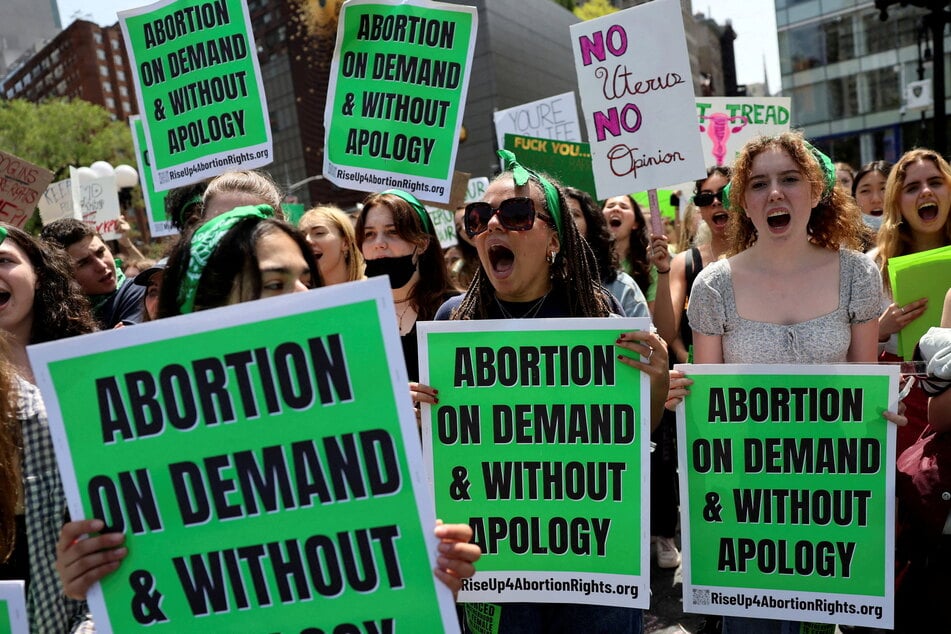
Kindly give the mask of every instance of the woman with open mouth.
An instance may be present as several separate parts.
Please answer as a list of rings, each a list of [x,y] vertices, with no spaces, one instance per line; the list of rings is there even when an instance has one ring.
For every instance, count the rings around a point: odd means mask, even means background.
[[[8,362],[14,374],[14,392],[0,392],[0,398],[9,399],[15,393],[16,421],[0,433],[15,433],[16,437],[4,439],[17,444],[18,478],[12,482],[4,481],[0,487],[0,496],[12,495],[15,500],[15,529],[17,533],[7,560],[0,562],[0,579],[24,579],[28,581],[27,616],[32,631],[53,632],[71,631],[87,610],[85,603],[64,598],[53,566],[59,527],[66,513],[66,502],[55,459],[45,411],[26,353],[26,346],[92,332],[96,329],[89,302],[73,279],[69,260],[64,251],[49,248],[21,230],[9,225],[0,224],[0,325],[5,343],[4,365]]]
[[[317,206],[304,213],[298,222],[298,228],[310,246],[317,263],[325,286],[364,279],[363,271],[364,267],[362,255],[357,245],[353,224],[345,213],[337,207],[329,206]]]
[[[649,241],[649,226],[639,205],[630,194],[610,197],[605,202],[602,211],[609,230],[614,239],[614,248],[622,270],[632,277],[645,294],[651,314],[656,293],[657,273],[653,268],[648,255]]]
[[[924,313],[927,307],[927,297],[901,305],[893,301],[888,272],[889,258],[922,252],[951,244],[951,167],[941,155],[929,149],[916,149],[905,153],[894,165],[885,184],[884,209],[876,247],[869,254],[879,266],[884,293],[883,308],[878,319],[880,350],[884,361],[898,362],[897,333]],[[927,397],[918,386],[914,386],[904,401],[909,425],[899,430],[896,456],[913,444],[927,424]]]
[[[605,317],[620,313],[620,307],[600,283],[594,256],[572,220],[564,191],[560,185],[520,164],[513,153],[501,149],[499,153],[507,169],[490,184],[481,201],[468,204],[465,213],[465,231],[474,239],[481,266],[465,295],[450,299],[438,311],[435,319],[520,319],[576,317]],[[642,631],[642,615],[639,609],[586,605],[522,603],[506,603],[495,607],[499,616],[497,631],[527,634],[553,631],[638,633]],[[642,355],[644,362],[621,355],[621,362],[647,373],[651,382],[652,427],[656,425],[668,388],[666,345],[658,335],[646,331],[623,333],[613,345]],[[480,613],[477,604],[467,604],[467,612],[476,622]]]
[[[772,137],[759,137],[747,143],[736,158],[732,179],[723,202],[730,210],[728,258],[714,262],[703,269],[693,286],[687,314],[693,333],[695,363],[823,364],[845,362],[876,363],[877,319],[882,294],[877,270],[865,255],[856,251],[862,230],[857,206],[847,192],[837,185],[831,160],[806,142],[800,133],[785,133]],[[796,623],[781,620],[723,617],[723,634],[776,634],[801,630]]]

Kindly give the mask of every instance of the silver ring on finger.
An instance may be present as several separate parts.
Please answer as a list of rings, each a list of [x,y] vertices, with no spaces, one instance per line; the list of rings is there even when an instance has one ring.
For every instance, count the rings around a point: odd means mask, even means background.
[[[649,346],[649,353],[647,357],[647,363],[650,363],[653,355],[654,353],[654,348]]]

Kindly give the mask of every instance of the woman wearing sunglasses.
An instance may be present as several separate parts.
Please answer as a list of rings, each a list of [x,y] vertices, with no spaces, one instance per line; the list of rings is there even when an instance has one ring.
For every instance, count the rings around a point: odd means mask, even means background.
[[[545,177],[520,165],[512,152],[499,151],[507,169],[487,189],[482,201],[466,206],[465,229],[474,240],[482,266],[464,296],[452,298],[439,309],[435,319],[501,319],[581,317],[605,317],[618,310],[616,303],[599,283],[593,255],[570,218],[563,190]],[[500,614],[497,631],[527,633],[560,631],[585,632],[637,633],[643,631],[641,610],[615,607],[557,604],[506,603],[495,608]],[[622,362],[649,375],[652,392],[652,412],[660,412],[667,393],[668,379],[666,346],[656,334],[643,331],[622,334],[615,345],[648,358],[646,363],[623,356]]]

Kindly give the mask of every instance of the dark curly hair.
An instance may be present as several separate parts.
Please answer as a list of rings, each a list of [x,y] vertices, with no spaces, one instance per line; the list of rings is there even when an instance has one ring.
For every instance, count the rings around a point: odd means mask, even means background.
[[[220,240],[209,258],[200,279],[195,297],[195,311],[219,307],[227,305],[236,282],[246,280],[250,282],[250,297],[242,297],[240,302],[260,298],[262,292],[256,248],[258,240],[267,235],[277,232],[282,232],[291,237],[298,246],[310,270],[312,287],[319,287],[323,285],[312,251],[306,241],[292,226],[281,220],[270,218],[249,217],[238,221]],[[194,229],[180,241],[169,256],[159,295],[158,318],[180,315],[179,291],[186,274],[191,252],[191,239]]]
[[[61,249],[67,249],[74,244],[89,236],[99,236],[92,226],[80,220],[73,218],[60,218],[44,226],[41,231],[40,237],[44,242]]]
[[[173,189],[165,196],[165,215],[179,232],[184,232],[193,225],[201,221],[203,206],[203,196],[208,185],[204,180],[196,183]],[[197,204],[197,213],[185,214],[186,209],[191,208]]]
[[[798,132],[787,132],[774,136],[760,136],[748,142],[741,150],[734,163],[729,195],[730,221],[728,228],[728,237],[731,243],[729,255],[733,255],[746,249],[756,242],[758,235],[752,222],[743,210],[745,194],[755,157],[769,149],[778,148],[786,152],[798,166],[806,180],[810,181],[815,192],[823,192],[826,187],[826,179],[821,167],[808,147],[802,134]],[[811,213],[807,226],[810,241],[818,246],[833,250],[843,248],[860,249],[863,232],[860,209],[850,194],[841,187],[832,187],[831,193],[824,195]]]
[[[41,243],[20,229],[9,225],[3,225],[7,232],[7,240],[13,241],[27,256],[37,277],[37,282],[33,305],[33,323],[29,344],[35,344],[93,332],[97,329],[89,301],[74,280],[71,271],[71,265],[65,252]]]
[[[15,518],[18,495],[19,466],[21,447],[21,434],[17,416],[17,399],[18,393],[15,369],[9,361],[10,353],[5,332],[0,331],[0,480],[3,484],[0,488],[0,564],[7,560],[14,550],[16,535],[16,523]]]
[[[391,211],[396,232],[399,237],[415,245],[420,249],[417,264],[419,279],[410,295],[410,300],[417,313],[417,321],[428,321],[433,319],[437,311],[449,293],[455,294],[452,283],[449,278],[438,237],[433,233],[426,231],[418,214],[407,201],[393,194],[381,193],[373,193],[365,199],[355,227],[357,244],[362,251],[367,214],[374,205],[382,205]]]
[[[563,221],[563,233],[560,237],[560,248],[550,269],[553,287],[560,287],[568,299],[569,317],[606,317],[612,313],[607,291],[598,282],[598,272],[593,252],[578,230],[573,221]],[[452,312],[451,319],[485,319],[488,315],[488,307],[494,303],[495,291],[483,267],[479,268],[462,301]],[[533,201],[548,214],[547,224],[554,228],[544,191],[536,174],[530,174],[529,180]],[[568,209],[563,187],[553,178],[545,176],[555,187],[558,193],[558,204],[562,211]],[[503,172],[494,180],[513,179],[512,172]]]
[[[606,285],[616,281],[618,272],[618,260],[617,255],[613,248],[613,237],[609,230],[600,208],[594,199],[586,192],[575,187],[565,186],[564,191],[566,198],[574,199],[578,204],[586,225],[586,233],[584,237],[593,253],[596,266],[601,282]]]

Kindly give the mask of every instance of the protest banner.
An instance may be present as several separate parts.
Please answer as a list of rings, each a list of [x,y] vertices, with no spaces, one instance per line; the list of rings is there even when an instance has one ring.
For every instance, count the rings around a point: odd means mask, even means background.
[[[583,142],[574,91],[561,94],[494,112],[493,117],[496,131],[498,147],[505,147],[505,135],[510,134],[519,136],[566,141]]]
[[[150,159],[154,191],[163,191],[185,185],[232,170],[246,170],[267,165],[274,160],[269,117],[247,3],[243,0],[161,0],[152,4],[118,13],[129,58]]]
[[[341,7],[324,119],[325,130],[324,175],[337,186],[365,191],[381,191],[388,188],[400,188],[429,203],[447,203],[450,197],[460,129],[469,82],[477,29],[477,13],[475,8],[425,0],[350,0]]]
[[[481,201],[482,198],[489,185],[489,179],[486,177],[478,177],[469,179],[467,190],[464,201],[466,204],[470,202]]]
[[[73,209],[77,210],[83,222],[93,227],[103,240],[111,240],[120,238],[118,230],[120,210],[116,180],[114,175],[95,178],[84,178],[77,169],[70,166],[70,183]]]
[[[165,205],[166,193],[155,191],[153,183],[153,176],[150,163],[144,126],[139,115],[131,115],[129,120],[138,168],[138,173],[151,236],[158,237],[177,234],[178,232],[167,215]]]
[[[65,179],[49,184],[37,203],[41,218],[44,225],[61,218],[76,218],[73,207],[71,179]]]
[[[597,198],[603,199],[616,195],[668,186],[703,177],[705,173],[700,137],[696,132],[697,115],[680,3],[676,0],[653,1],[599,18],[571,25],[570,30],[583,109],[592,159]]]
[[[658,201],[658,207],[662,215],[674,219],[678,218],[678,208],[673,204],[672,200],[676,190],[661,189],[657,189]],[[643,211],[648,210],[650,205],[647,192],[638,192],[631,195]]]
[[[696,99],[697,116],[699,121],[704,160],[707,167],[726,165],[730,166],[745,143],[760,135],[776,135],[790,130],[790,111],[791,97],[704,97]]]
[[[904,326],[898,333],[898,355],[907,360],[911,360],[919,340],[929,328],[940,325],[945,296],[951,286],[951,245],[917,253],[889,258],[888,263],[888,273],[894,300],[900,307],[925,297],[929,300],[924,313]]]
[[[29,629],[25,601],[24,589],[25,585],[24,581],[0,581],[0,634],[29,634]]]
[[[32,215],[40,199],[53,178],[53,172],[8,153],[0,151],[0,221],[21,229]]]
[[[678,365],[694,381],[677,411],[681,512],[684,611],[689,612],[891,628],[893,617],[895,454],[895,426],[882,418],[883,411],[897,408],[898,367],[863,365]]]
[[[281,208],[287,221],[295,226],[297,226],[301,218],[306,211],[305,205],[301,203],[296,203],[282,202]]]
[[[431,499],[426,495],[417,428],[409,395],[389,283],[369,280],[165,319],[129,328],[28,347],[28,354],[43,395],[71,517],[102,518],[108,531],[123,531],[129,556],[88,595],[98,632],[453,632],[459,632],[450,590],[435,579],[435,518]]]
[[[562,184],[578,188],[589,193],[592,197],[596,197],[589,144],[527,137],[518,135],[506,134],[503,147],[515,153],[520,162],[536,170],[544,172],[557,178]]]
[[[618,361],[619,350],[613,345],[619,333],[649,328],[646,318],[453,321],[419,322],[420,381],[439,390],[439,404],[422,406],[423,444],[439,516],[448,522],[468,522],[483,553],[473,579],[464,581],[459,601],[570,603],[646,608],[649,603],[649,384],[646,376]]]
[[[426,205],[424,206],[433,224],[434,231],[439,239],[441,248],[444,249],[457,245],[455,221],[454,220],[454,212],[442,208]]]

